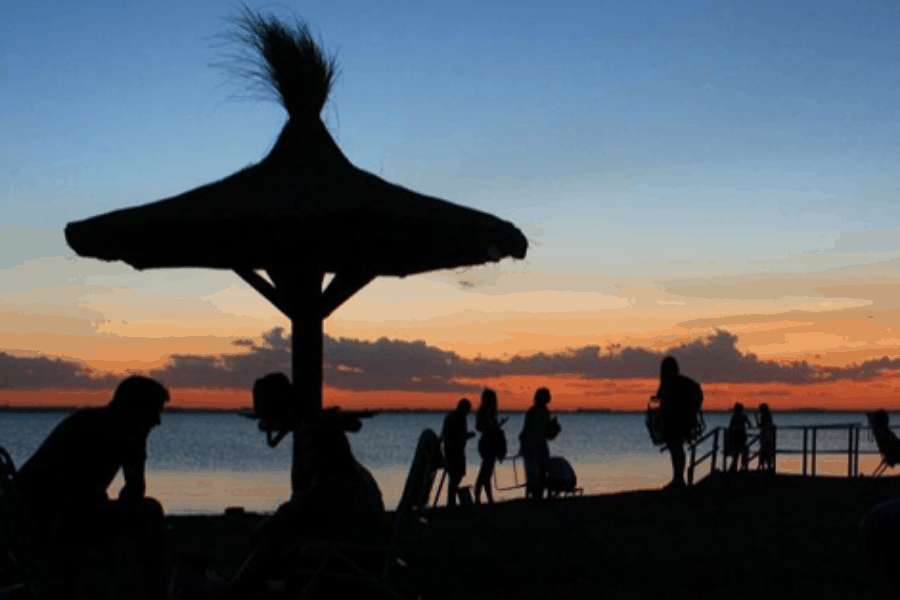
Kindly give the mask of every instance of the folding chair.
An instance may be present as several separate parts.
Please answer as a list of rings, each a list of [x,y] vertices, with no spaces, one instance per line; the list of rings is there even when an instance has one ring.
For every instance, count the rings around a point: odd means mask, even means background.
[[[523,460],[520,453],[510,458],[513,470],[514,484],[511,486],[505,487],[501,487],[498,481],[497,470],[495,467],[493,475],[494,489],[497,491],[510,491],[516,489],[523,489],[527,487],[527,485],[524,481],[524,472],[523,475],[523,482],[519,484],[519,478],[517,465],[517,461]]]
[[[870,425],[872,434],[875,439],[878,449],[882,457],[882,461],[872,474],[873,478],[878,477],[884,473],[887,469],[895,467],[900,461],[900,440],[897,436],[890,428],[888,415],[883,409],[866,415]]]

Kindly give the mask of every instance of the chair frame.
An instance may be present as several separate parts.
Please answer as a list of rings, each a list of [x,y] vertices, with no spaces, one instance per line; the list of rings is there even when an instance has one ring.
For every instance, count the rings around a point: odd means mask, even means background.
[[[881,462],[872,473],[873,478],[881,477],[888,468],[893,468],[900,464],[900,440],[897,436],[891,429],[889,423],[882,425],[876,422],[876,413],[867,413],[866,415],[870,426],[870,429],[875,440],[882,458]]]

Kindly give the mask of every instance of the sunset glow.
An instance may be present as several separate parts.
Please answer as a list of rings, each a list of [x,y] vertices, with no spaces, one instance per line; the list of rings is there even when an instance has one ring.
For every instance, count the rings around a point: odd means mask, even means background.
[[[551,387],[557,409],[642,410],[655,388],[659,361],[668,351],[684,360],[684,372],[704,384],[709,411],[767,400],[775,410],[900,408],[900,195],[896,65],[898,14],[878,5],[849,13],[835,5],[759,6],[694,2],[685,8],[573,2],[554,10],[503,3],[463,8],[458,15],[480,14],[475,21],[409,5],[339,7],[315,1],[294,8],[320,32],[325,51],[338,50],[338,77],[320,115],[323,126],[352,164],[388,182],[514,223],[528,241],[526,257],[402,277],[376,277],[325,320],[325,404],[359,407],[442,409],[490,384],[508,409],[524,409],[537,386]],[[126,373],[145,373],[171,387],[174,407],[231,409],[248,406],[251,383],[269,371],[290,371],[290,321],[233,270],[190,268],[133,269],[126,261],[84,258],[66,244],[65,224],[174,196],[264,163],[289,115],[280,102],[242,102],[252,84],[214,67],[236,49],[208,43],[226,34],[228,9],[208,0],[189,0],[177,21],[155,4],[85,10],[53,1],[53,19],[27,3],[13,7],[0,27],[0,77],[8,91],[0,100],[0,405],[100,405]],[[316,261],[353,245],[339,234],[372,197],[360,192],[346,200],[353,209],[310,254]],[[251,239],[240,222],[218,248],[237,255],[265,245],[279,215]],[[209,238],[192,226],[181,233],[142,241],[141,250],[170,249]],[[276,197],[306,207],[314,175]],[[382,245],[377,238],[354,253],[362,263]],[[231,198],[208,213],[232,215]],[[237,205],[262,201],[242,191]],[[143,23],[140,36],[121,23]]]
[[[760,384],[704,384],[704,408],[708,411],[728,411],[737,401],[754,408],[765,401],[776,411],[809,410],[869,411],[885,407],[897,407],[900,402],[900,374],[891,374],[861,383],[851,381],[806,385]],[[569,411],[581,409],[626,412],[643,411],[658,387],[658,379],[628,379],[612,381],[592,380],[562,376],[550,377],[519,376],[470,381],[473,385],[491,387],[498,392],[502,410],[525,410],[530,406],[534,392],[540,387],[548,387],[552,393],[554,410]],[[353,409],[373,408],[391,410],[449,410],[461,397],[469,397],[477,407],[479,393],[419,392],[400,391],[366,392],[341,390],[325,386],[324,405]],[[48,406],[98,406],[108,403],[112,391],[96,391],[92,392],[60,390],[20,391],[3,390],[0,399],[11,407]],[[250,408],[253,400],[249,391],[214,389],[172,388],[170,408],[239,410]]]

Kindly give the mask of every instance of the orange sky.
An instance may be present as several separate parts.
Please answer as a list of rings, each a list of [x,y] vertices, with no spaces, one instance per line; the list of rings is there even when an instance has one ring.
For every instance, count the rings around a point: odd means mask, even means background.
[[[378,278],[340,307],[323,325],[327,335],[369,341],[384,338],[408,342],[421,340],[431,348],[457,353],[461,358],[522,356],[613,344],[660,352],[720,330],[738,335],[735,347],[742,355],[755,354],[762,360],[799,361],[835,368],[900,353],[900,253],[867,250],[868,232],[855,247],[836,252],[792,253],[789,257],[750,261],[686,260],[604,265],[599,254],[592,263],[552,262],[538,258],[403,278]],[[3,228],[10,255],[30,244],[50,249],[0,269],[0,350],[16,358],[46,356],[74,361],[101,372],[147,371],[164,366],[173,354],[211,356],[246,353],[248,348],[232,345],[237,340],[255,339],[278,326],[289,328],[288,320],[231,271],[184,269],[137,271],[125,265],[86,259],[72,260],[59,229],[14,226]],[[724,408],[740,397],[750,406],[765,396],[776,409],[815,407],[838,408],[890,406],[900,394],[891,374],[866,381],[796,385],[776,383],[728,384],[704,382],[710,410]],[[508,406],[524,406],[537,386],[549,385],[560,408],[642,409],[655,384],[650,380],[585,380],[564,376],[541,380],[520,376],[493,381]],[[326,389],[326,401],[339,398],[342,404],[399,407],[442,407],[453,404],[459,395],[410,392],[354,392]],[[0,402],[80,405],[103,401],[104,394],[1,389],[4,375],[14,387],[20,374],[0,372]],[[246,392],[184,390],[173,393],[183,406],[248,406]]]
[[[738,401],[752,408],[765,401],[775,410],[816,409],[863,411],[878,409],[900,410],[900,374],[895,373],[867,381],[848,380],[832,383],[793,385],[780,384],[716,383],[704,385],[704,409],[709,411],[728,410]],[[498,391],[502,409],[513,410],[528,408],[535,389],[544,386],[550,388],[553,396],[552,406],[557,410],[573,410],[579,408],[603,408],[619,411],[640,411],[645,410],[649,396],[655,393],[658,381],[651,379],[595,380],[561,376],[554,377],[518,376],[472,382],[491,387]],[[453,407],[461,397],[469,397],[477,407],[477,394],[401,392],[349,392],[326,387],[324,393],[326,405],[337,405],[347,408],[383,408],[387,409],[424,408],[441,410]],[[110,399],[110,392],[0,390],[0,402],[15,406],[95,406],[105,404]],[[173,407],[239,409],[251,406],[250,393],[235,390],[175,388],[171,390]]]

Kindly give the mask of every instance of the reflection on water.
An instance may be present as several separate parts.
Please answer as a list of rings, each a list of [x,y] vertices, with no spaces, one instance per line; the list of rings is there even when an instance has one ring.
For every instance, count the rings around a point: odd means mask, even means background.
[[[229,413],[167,413],[148,441],[148,493],[158,498],[168,513],[220,513],[229,506],[241,506],[252,511],[272,511],[290,496],[291,439],[287,439],[276,449],[268,448],[254,421]],[[575,467],[579,485],[588,494],[662,487],[671,477],[669,456],[650,444],[641,414],[560,414],[562,433],[551,444],[551,454],[566,457]],[[427,427],[439,432],[444,415],[433,413],[386,413],[367,420],[361,432],[349,436],[356,455],[379,482],[388,509],[397,506],[419,434]],[[9,451],[16,465],[22,465],[66,413],[32,413],[0,412],[0,443]],[[865,423],[864,415],[807,414],[775,415],[778,425],[842,423]],[[815,466],[818,473],[839,476],[848,474],[846,454],[819,456]],[[818,450],[847,449],[846,429],[819,433]],[[521,429],[523,414],[513,414],[505,427],[511,456],[518,451],[517,433]],[[468,444],[468,470],[463,485],[473,485],[480,461],[475,440]],[[778,448],[802,448],[802,432],[779,429]],[[512,461],[508,459],[497,467],[498,487],[512,487],[515,482]],[[778,459],[778,471],[799,473],[803,469],[799,455],[785,455]],[[859,473],[871,473],[881,460],[877,455],[861,455]],[[706,416],[708,428],[727,425],[729,415],[717,414]],[[875,444],[864,432],[860,440],[860,450],[875,450]],[[498,499],[522,497],[522,489],[495,493]],[[114,497],[123,484],[119,475],[109,493]],[[522,463],[518,464],[519,482],[522,478]],[[709,469],[700,467],[698,476]]]

